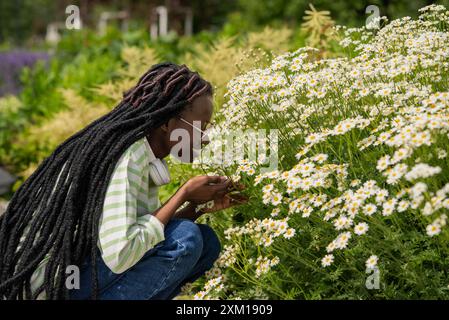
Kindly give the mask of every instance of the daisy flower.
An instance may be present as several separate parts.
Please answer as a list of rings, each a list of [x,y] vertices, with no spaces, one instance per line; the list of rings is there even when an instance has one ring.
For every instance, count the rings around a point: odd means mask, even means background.
[[[280,211],[280,208],[274,208],[271,213],[270,215],[273,217],[279,216],[278,215]]]
[[[351,233],[349,232],[345,232],[341,234],[340,234],[336,240],[336,248],[341,249],[343,249],[347,247],[348,242],[351,237]]]
[[[281,203],[282,199],[282,195],[279,193],[275,193],[272,195],[271,202],[274,206],[275,206]]]
[[[397,211],[399,212],[403,212],[408,209],[409,205],[410,207],[410,202],[405,200],[403,200],[399,202],[397,207]]]
[[[366,267],[369,269],[373,269],[376,265],[377,267],[378,257],[376,255],[371,255],[366,261]]]
[[[427,236],[428,234],[431,238],[432,237],[439,234],[441,232],[441,228],[439,224],[436,224],[435,223],[428,225],[426,228]]]
[[[194,300],[200,300],[204,299],[204,298],[206,294],[206,292],[204,291],[200,291],[194,295]]]
[[[365,234],[368,230],[369,228],[367,223],[363,222],[359,223],[354,227],[354,233],[360,236],[361,235]]]
[[[283,235],[285,237],[283,238],[289,239],[293,237],[295,235],[296,231],[294,228],[288,228]]]
[[[377,210],[377,206],[373,204],[368,204],[363,207],[363,213],[368,216],[370,216],[376,212]]]
[[[325,267],[329,266],[333,263],[334,259],[334,255],[332,254],[328,254],[324,256],[321,261],[323,267]]]

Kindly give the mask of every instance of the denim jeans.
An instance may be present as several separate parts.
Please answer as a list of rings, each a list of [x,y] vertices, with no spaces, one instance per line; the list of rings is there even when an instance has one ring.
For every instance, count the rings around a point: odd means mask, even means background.
[[[165,239],[147,252],[137,264],[120,274],[113,273],[104,263],[99,252],[97,262],[98,298],[108,300],[130,300],[171,299],[179,293],[181,286],[188,282],[192,282],[212,267],[220,252],[221,246],[219,239],[211,227],[204,224],[199,224],[187,219],[179,218],[173,218],[165,227]],[[87,259],[85,263],[80,269],[80,289],[71,289],[70,294],[70,299],[89,299],[91,292],[91,276],[92,266]]]

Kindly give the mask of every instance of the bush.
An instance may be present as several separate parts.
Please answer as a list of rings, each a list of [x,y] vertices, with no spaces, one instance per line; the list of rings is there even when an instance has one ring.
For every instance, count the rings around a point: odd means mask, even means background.
[[[4,96],[8,94],[18,94],[21,88],[20,83],[20,74],[21,70],[25,67],[30,67],[34,65],[37,61],[46,61],[50,58],[46,53],[22,51],[16,50],[14,51],[0,52],[0,96]]]
[[[394,20],[379,30],[341,29],[345,37],[339,44],[347,53],[347,58],[322,59],[313,48],[304,48],[276,57],[269,67],[256,69],[234,79],[228,84],[227,103],[221,110],[221,127],[210,135],[216,139],[209,148],[221,148],[220,135],[240,129],[278,129],[279,163],[278,170],[263,172],[263,158],[224,166],[208,165],[211,172],[223,173],[244,184],[250,202],[235,209],[232,216],[227,212],[210,217],[215,228],[221,231],[224,250],[212,270],[207,273],[204,286],[196,289],[195,299],[224,298],[323,299],[425,299],[449,297],[447,266],[449,259],[447,216],[449,208],[449,161],[446,153],[449,140],[449,29],[449,13],[443,6],[431,6],[421,9],[420,19],[405,18]],[[239,135],[238,147],[243,149],[246,139]]]

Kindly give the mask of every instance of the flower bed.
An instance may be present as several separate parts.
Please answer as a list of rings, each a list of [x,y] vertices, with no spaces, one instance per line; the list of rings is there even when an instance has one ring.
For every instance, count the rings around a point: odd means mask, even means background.
[[[39,52],[32,52],[16,50],[14,51],[4,52],[0,52],[0,97],[8,94],[15,95],[19,93],[21,88],[20,79],[20,73],[24,67],[32,67],[38,60],[46,61],[50,60],[48,54]]]
[[[260,174],[262,163],[246,161],[227,167],[210,166],[209,170],[229,174],[244,184],[251,201],[234,210],[234,217],[219,215],[211,218],[223,234],[223,252],[201,288],[184,287],[185,292],[196,292],[195,299],[279,298],[284,299],[349,298],[358,299],[381,298],[449,298],[448,264],[449,260],[448,233],[446,225],[449,202],[449,161],[447,155],[449,124],[449,92],[448,88],[449,62],[449,12],[444,7],[433,5],[420,10],[420,16],[416,21],[408,17],[395,20],[376,30],[341,28],[345,38],[339,43],[348,54],[345,58],[320,59],[312,48],[304,48],[276,57],[269,68],[254,70],[232,80],[228,85],[227,102],[217,117],[222,120],[218,132],[231,132],[238,129],[279,129],[279,169]]]

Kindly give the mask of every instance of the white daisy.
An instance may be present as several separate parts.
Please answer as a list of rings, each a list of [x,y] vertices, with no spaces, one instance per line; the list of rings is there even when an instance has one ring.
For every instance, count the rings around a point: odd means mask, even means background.
[[[368,204],[363,207],[363,213],[368,216],[370,216],[376,212],[377,210],[377,206],[373,204]]]
[[[436,224],[435,223],[428,225],[426,228],[427,236],[428,234],[431,238],[432,237],[439,234],[441,232],[441,228],[439,224]]]
[[[293,237],[295,235],[296,231],[294,228],[290,228],[286,230],[283,235],[285,237],[283,238],[289,239]]]
[[[334,255],[332,254],[328,254],[324,256],[321,261],[323,267],[325,267],[329,266],[333,263],[334,259]]]
[[[376,255],[372,255],[366,260],[366,264],[365,262],[367,268],[372,269],[376,266],[378,261],[378,257]]]
[[[358,235],[362,235],[366,233],[367,232],[369,228],[367,223],[363,222],[359,223],[354,227],[354,233]]]

